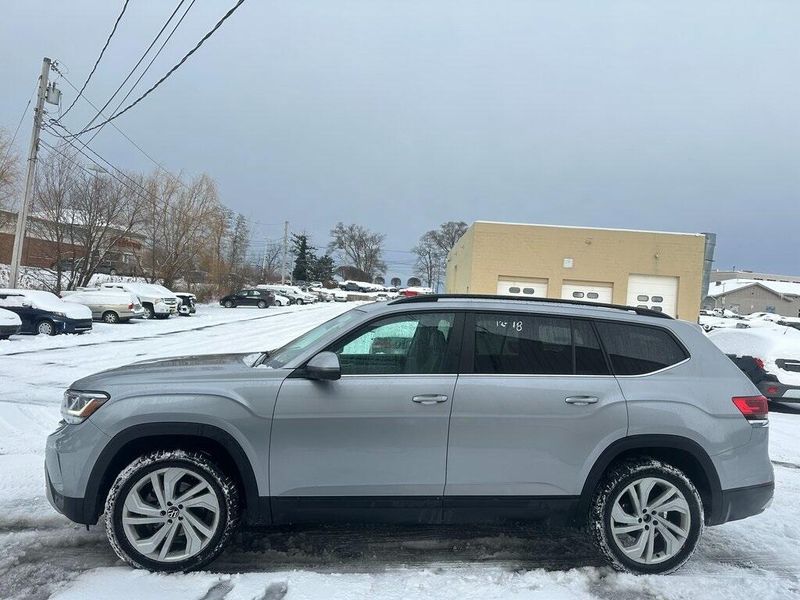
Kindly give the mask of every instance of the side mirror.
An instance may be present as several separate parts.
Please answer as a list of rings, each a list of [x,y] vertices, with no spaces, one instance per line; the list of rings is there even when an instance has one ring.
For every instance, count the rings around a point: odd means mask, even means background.
[[[30,308],[33,306],[31,302],[26,300],[24,300],[21,302],[21,306],[25,308]]]
[[[338,357],[335,353],[327,351],[319,353],[309,360],[305,368],[305,374],[307,378],[318,380],[338,380],[341,376],[341,369]]]

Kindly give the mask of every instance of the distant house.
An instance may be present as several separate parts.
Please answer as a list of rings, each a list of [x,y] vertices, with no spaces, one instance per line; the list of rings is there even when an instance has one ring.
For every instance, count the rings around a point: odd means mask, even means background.
[[[795,317],[800,316],[800,282],[764,280],[737,278],[719,281],[712,281],[709,286],[708,293],[704,303],[705,308],[717,308],[728,309],[740,314],[749,314],[755,312],[769,312],[785,316]]]
[[[41,216],[31,215],[28,222],[28,230],[23,246],[21,261],[23,266],[52,269],[59,259],[84,257],[87,249],[79,243],[61,242],[59,255],[59,245],[50,233],[56,230],[56,224]],[[110,229],[118,234],[114,244],[106,253],[102,266],[104,272],[114,271],[116,273],[128,275],[136,274],[143,249],[143,237],[134,233],[126,234],[121,230]],[[17,217],[16,213],[0,210],[0,264],[11,264]],[[76,241],[80,239],[80,224],[75,224],[76,231],[74,237]]]

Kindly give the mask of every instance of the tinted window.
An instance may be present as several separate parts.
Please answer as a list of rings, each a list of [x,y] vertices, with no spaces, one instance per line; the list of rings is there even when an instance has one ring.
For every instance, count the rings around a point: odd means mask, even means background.
[[[591,324],[587,321],[573,320],[573,337],[575,349],[575,358],[576,374],[581,375],[608,375],[609,371],[607,363],[600,346],[599,341]]]
[[[687,358],[686,353],[668,332],[660,328],[649,327],[619,323],[597,322],[597,327],[603,343],[611,361],[614,373],[618,375],[634,375],[648,373],[671,366]]]
[[[343,375],[368,374],[433,374],[453,372],[456,358],[454,352],[448,350],[454,322],[454,314],[450,313],[427,313],[407,314],[377,320],[329,349],[338,355]]]
[[[569,319],[507,314],[476,314],[475,319],[474,344],[474,372],[485,374],[573,374],[572,337]]]

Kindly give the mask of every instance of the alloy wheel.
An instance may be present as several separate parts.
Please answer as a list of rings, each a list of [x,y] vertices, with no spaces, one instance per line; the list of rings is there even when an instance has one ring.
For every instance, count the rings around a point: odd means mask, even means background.
[[[625,487],[614,500],[610,517],[610,529],[613,540],[623,554],[634,562],[647,565],[656,564],[669,560],[681,551],[690,535],[691,525],[691,513],[689,505],[682,492],[673,484],[663,479],[655,477],[646,477],[636,480]]]
[[[37,326],[37,330],[39,334],[48,335],[53,335],[54,331],[54,327],[52,323],[48,321],[41,321]]]
[[[167,467],[146,474],[132,486],[125,498],[122,513],[122,526],[126,539],[134,549],[151,560],[162,562],[174,562],[186,560],[200,553],[208,544],[219,528],[221,511],[218,496],[207,480],[201,474],[178,467]]]

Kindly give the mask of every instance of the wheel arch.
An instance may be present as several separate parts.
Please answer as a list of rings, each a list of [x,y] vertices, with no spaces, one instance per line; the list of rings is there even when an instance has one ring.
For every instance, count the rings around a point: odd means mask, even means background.
[[[578,510],[579,517],[588,513],[592,495],[608,470],[621,461],[638,456],[656,458],[682,470],[698,489],[703,503],[706,524],[711,525],[723,522],[723,501],[720,481],[715,467],[709,455],[696,441],[680,436],[653,434],[645,434],[626,437],[614,442],[603,451],[592,467],[582,489]]]
[[[164,422],[135,425],[116,434],[103,449],[93,467],[88,481],[84,507],[86,523],[96,523],[102,512],[106,496],[118,474],[136,457],[154,449],[187,449],[205,452],[212,455],[221,468],[237,482],[241,490],[243,520],[249,524],[268,524],[272,521],[268,499],[259,496],[256,477],[249,459],[235,438],[221,428],[209,424],[180,422]]]

